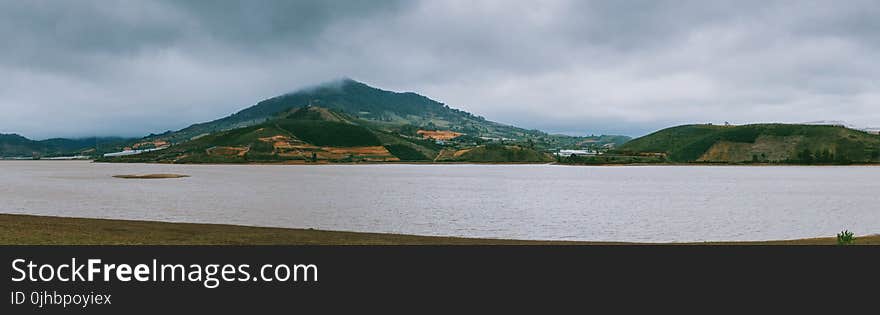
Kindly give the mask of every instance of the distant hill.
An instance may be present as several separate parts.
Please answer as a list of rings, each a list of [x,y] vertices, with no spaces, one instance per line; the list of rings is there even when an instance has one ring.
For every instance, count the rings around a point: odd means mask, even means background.
[[[311,105],[329,109],[360,120],[375,129],[391,132],[407,129],[447,130],[462,133],[472,137],[501,140],[526,141],[530,139],[544,148],[575,147],[584,143],[602,145],[608,143],[619,145],[629,140],[629,136],[613,136],[575,137],[560,135],[552,135],[536,130],[529,130],[490,121],[467,112],[452,108],[444,104],[412,92],[393,92],[372,87],[360,82],[349,79],[343,79],[264,100],[229,116],[212,121],[193,125],[178,131],[151,136],[146,139],[161,139],[176,143],[188,141],[194,138],[221,131],[256,125],[275,118],[281,113]]]
[[[685,125],[664,129],[640,138],[630,141],[619,148],[620,152],[639,153],[665,153],[671,162],[713,162],[730,163],[755,162],[813,164],[814,163],[861,163],[880,162],[880,136],[840,126],[788,124],[754,124],[738,126],[699,125]]]
[[[30,156],[35,153],[43,152],[46,150],[45,146],[36,141],[31,140],[17,134],[0,134],[0,156],[8,157],[15,156]]]
[[[101,151],[113,151],[118,149],[122,143],[132,140],[125,138],[105,137],[72,139],[56,138],[38,141],[29,139],[17,134],[0,134],[0,157],[47,157],[71,155],[86,154],[86,155],[94,153],[96,147]]]

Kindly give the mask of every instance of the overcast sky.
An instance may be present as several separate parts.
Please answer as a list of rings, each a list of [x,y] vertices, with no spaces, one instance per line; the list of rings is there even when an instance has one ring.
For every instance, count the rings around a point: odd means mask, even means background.
[[[622,134],[638,136],[656,129],[683,123],[801,122],[819,120],[843,120],[860,126],[880,126],[880,1],[580,1],[435,1],[138,1],[0,1],[0,132],[14,132],[33,138],[109,135],[138,136],[175,129],[225,116],[273,96],[340,77],[349,77],[383,89],[415,92],[498,122],[568,134]]]

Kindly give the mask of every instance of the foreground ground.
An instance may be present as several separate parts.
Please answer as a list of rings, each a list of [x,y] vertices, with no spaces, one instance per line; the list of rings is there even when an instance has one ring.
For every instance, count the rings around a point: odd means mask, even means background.
[[[325,231],[305,229],[289,229],[207,224],[195,224],[53,217],[0,214],[0,244],[43,245],[81,245],[90,244],[113,245],[315,245],[607,245],[628,243],[535,241],[436,237],[390,234]],[[731,245],[834,245],[836,241],[834,237],[824,238],[760,242],[733,242],[699,243],[694,244]],[[880,235],[858,237],[856,243],[866,245],[880,245]]]

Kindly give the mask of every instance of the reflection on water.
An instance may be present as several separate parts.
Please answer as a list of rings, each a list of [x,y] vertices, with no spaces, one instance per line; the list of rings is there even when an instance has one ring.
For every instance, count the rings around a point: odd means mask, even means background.
[[[620,167],[582,167],[543,165],[335,165],[295,166],[265,165],[174,165],[89,163],[82,161],[0,161],[0,212],[25,214],[231,224],[433,235],[530,239],[649,241],[752,240],[831,236],[846,228],[859,234],[880,233],[880,167],[812,167],[656,166]],[[114,174],[182,173],[193,177],[177,179],[131,180],[112,178]]]

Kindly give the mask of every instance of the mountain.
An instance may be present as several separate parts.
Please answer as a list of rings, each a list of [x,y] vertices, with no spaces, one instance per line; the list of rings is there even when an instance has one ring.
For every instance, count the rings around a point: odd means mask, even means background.
[[[675,162],[710,162],[731,163],[754,162],[787,163],[807,164],[818,163],[828,164],[835,163],[865,163],[880,162],[880,136],[863,131],[832,125],[780,124],[754,124],[737,126],[699,125],[685,125],[664,129],[629,142],[619,148],[620,152],[632,154],[661,153],[667,155],[668,160]]]
[[[451,159],[440,159],[444,152],[459,152],[458,140],[452,139],[444,146],[438,145],[435,141],[418,137],[412,137],[376,129],[371,122],[336,111],[316,106],[306,106],[284,112],[267,121],[251,126],[217,132],[175,145],[161,150],[133,155],[103,158],[99,160],[111,162],[207,163],[289,163],[342,162],[448,161],[497,162],[540,162],[553,160],[549,155],[535,150],[515,145],[500,146],[463,144],[469,149],[461,149],[464,154]]]
[[[38,141],[32,140],[17,134],[0,134],[0,157],[42,157],[67,156],[85,154],[94,154],[97,146],[99,151],[115,151],[124,143],[132,139],[109,137],[99,137],[72,139],[56,138]]]
[[[230,131],[256,126],[279,119],[296,120],[309,120],[304,117],[289,117],[295,113],[305,115],[335,115],[337,120],[368,129],[384,142],[398,142],[404,138],[406,142],[433,143],[429,145],[419,145],[415,152],[403,153],[404,148],[393,146],[387,149],[411,159],[434,158],[440,150],[463,149],[462,144],[468,143],[471,148],[493,142],[503,145],[484,150],[477,150],[467,156],[476,156],[478,152],[486,151],[487,156],[499,157],[499,149],[519,160],[520,153],[511,153],[505,146],[520,146],[539,151],[572,148],[594,148],[606,145],[618,146],[631,139],[625,136],[608,135],[581,137],[548,134],[537,130],[529,130],[490,121],[467,112],[452,108],[444,104],[415,93],[386,91],[349,79],[343,79],[264,100],[229,116],[208,122],[195,124],[181,130],[149,135],[139,139],[104,138],[31,140],[17,135],[6,135],[0,139],[0,157],[79,155],[99,156],[108,152],[151,150],[180,145],[206,137],[215,138]],[[308,107],[326,109],[320,113],[313,111],[299,112],[295,110]],[[456,143],[444,148],[438,146],[452,138],[456,138]],[[328,116],[320,118],[328,122],[334,122]]]
[[[307,106],[292,109],[275,115],[270,119],[255,125],[216,132],[160,150],[134,155],[104,158],[100,161],[120,162],[203,163],[244,163],[263,162],[267,163],[348,162],[434,161],[442,150],[455,147],[452,138],[447,146],[440,146],[433,140],[403,135],[378,129],[370,121],[333,110],[316,106]],[[518,153],[504,156],[503,162],[519,162],[542,161],[543,154],[531,149],[510,145],[500,150]],[[502,156],[497,154],[492,156],[483,156],[473,162]],[[478,149],[485,146],[477,146],[473,149]]]
[[[529,130],[490,121],[467,112],[452,108],[447,105],[412,92],[394,92],[375,88],[351,79],[343,79],[264,100],[229,116],[212,121],[193,125],[178,131],[147,137],[148,141],[159,139],[173,143],[180,143],[215,132],[256,125],[275,118],[279,113],[311,105],[329,109],[361,120],[373,128],[389,132],[414,132],[420,129],[431,130],[447,130],[478,138],[517,141],[526,141],[530,139],[545,148],[576,147],[584,143],[601,145],[608,143],[621,144],[627,141],[629,137],[617,136],[576,137],[560,135],[552,135],[536,130]]]

